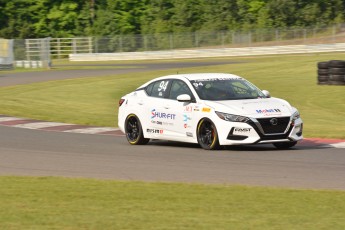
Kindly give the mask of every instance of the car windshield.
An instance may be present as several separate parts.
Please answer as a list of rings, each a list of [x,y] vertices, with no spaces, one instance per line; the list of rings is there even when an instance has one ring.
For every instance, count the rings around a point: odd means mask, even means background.
[[[192,80],[190,81],[197,93],[200,99],[205,100],[210,100],[214,101],[221,100],[233,100],[248,99],[265,98],[265,95],[255,86],[249,82],[243,79],[238,79],[236,78],[232,79],[228,79],[213,78],[209,79]]]

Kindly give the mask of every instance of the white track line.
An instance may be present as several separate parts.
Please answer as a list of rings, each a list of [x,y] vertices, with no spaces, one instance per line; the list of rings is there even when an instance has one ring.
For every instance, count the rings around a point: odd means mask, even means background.
[[[72,125],[70,124],[55,122],[34,122],[32,123],[20,124],[12,126],[13,127],[23,128],[32,129],[38,129],[51,127],[60,126]]]
[[[27,120],[23,118],[9,117],[0,117],[0,122],[12,121],[23,120]]]
[[[339,142],[341,143],[330,144],[330,146],[334,147],[335,148],[345,148],[345,142]]]
[[[117,131],[120,130],[116,128],[104,127],[93,127],[91,128],[77,129],[67,130],[62,132],[78,133],[91,134],[95,134],[105,132],[113,131]]]

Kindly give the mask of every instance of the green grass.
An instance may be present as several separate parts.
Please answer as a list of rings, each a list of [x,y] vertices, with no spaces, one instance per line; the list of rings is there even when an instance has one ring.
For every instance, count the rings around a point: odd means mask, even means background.
[[[345,193],[338,191],[316,191],[270,188],[260,188],[254,187],[164,183],[120,182],[85,179],[73,179],[49,177],[0,177],[0,229],[114,229],[151,229],[213,229],[291,229],[295,230],[318,229],[345,229]]]
[[[268,229],[329,229],[336,230],[345,228],[345,193],[341,191],[321,191],[212,185],[130,182],[118,182],[102,180],[57,178],[53,177],[0,177],[0,229],[139,229]],[[167,74],[197,72],[225,72],[238,74],[248,79],[263,89],[269,90],[273,96],[285,98],[300,110],[305,123],[305,137],[322,137],[345,138],[345,126],[341,125],[345,114],[345,86],[316,86],[316,62],[333,59],[345,59],[343,54],[323,54],[321,55],[305,55],[227,59],[211,59],[218,60],[240,61],[244,63],[215,66],[159,71],[141,74],[129,74],[91,78],[64,80],[0,88],[0,114],[5,114],[47,120],[91,125],[114,126],[116,122],[118,98],[150,79]]]
[[[193,68],[179,69],[101,77],[56,81],[0,88],[0,114],[19,116],[54,121],[82,124],[105,126],[117,126],[117,105],[119,98],[152,78],[167,74],[201,72],[224,72],[238,74],[250,80],[260,88],[269,90],[272,96],[283,98],[299,109],[305,124],[304,136],[311,137],[345,138],[345,125],[341,125],[345,114],[345,86],[321,86],[316,84],[316,77],[317,73],[316,62],[334,59],[345,59],[345,54],[339,53],[332,54],[288,55],[261,57],[225,58],[209,59],[199,59],[203,61],[237,61],[241,63],[234,64],[209,66]]]

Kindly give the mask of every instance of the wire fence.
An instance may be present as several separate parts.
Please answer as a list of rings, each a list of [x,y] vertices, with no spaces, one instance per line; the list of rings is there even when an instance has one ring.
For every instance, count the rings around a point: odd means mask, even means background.
[[[172,33],[144,35],[119,35],[108,37],[89,37],[67,38],[48,38],[50,45],[42,46],[41,49],[49,47],[49,52],[52,59],[61,59],[68,58],[68,54],[93,53],[109,53],[130,52],[153,51],[165,50],[222,48],[270,46],[306,44],[332,44],[345,42],[345,24],[339,24],[327,27],[298,28],[292,29],[260,29],[248,31],[213,31],[209,32],[199,31],[195,32],[174,34]],[[15,60],[27,60],[30,50],[27,46],[28,42],[24,40],[14,40],[14,52]],[[41,60],[39,56],[36,57],[30,56],[31,60]],[[41,55],[43,51],[37,53]]]
[[[344,34],[345,30],[345,24],[340,24],[329,27],[299,28],[301,29],[262,29],[247,31],[222,31],[202,32],[200,31],[191,33],[169,34],[141,35],[121,35],[109,37],[94,37],[93,42],[94,46],[92,51],[95,53],[132,52],[145,51],[170,50],[177,49],[214,48],[225,47],[223,48],[257,46],[278,45],[309,44],[316,44],[327,43],[344,42],[345,38]]]

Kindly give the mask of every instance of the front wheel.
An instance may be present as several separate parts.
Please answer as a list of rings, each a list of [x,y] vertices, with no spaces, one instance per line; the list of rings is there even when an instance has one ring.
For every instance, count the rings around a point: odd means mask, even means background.
[[[203,149],[210,150],[215,150],[220,148],[217,130],[215,125],[214,124],[210,119],[206,118],[202,119],[198,125],[197,130],[197,139],[199,144]]]
[[[125,125],[125,131],[126,137],[129,143],[133,145],[143,145],[148,143],[150,139],[144,138],[142,127],[139,119],[136,115],[132,114],[131,114],[126,118]]]
[[[273,143],[274,146],[278,149],[288,149],[296,145],[297,143],[297,141],[292,141],[294,142],[283,142]]]

